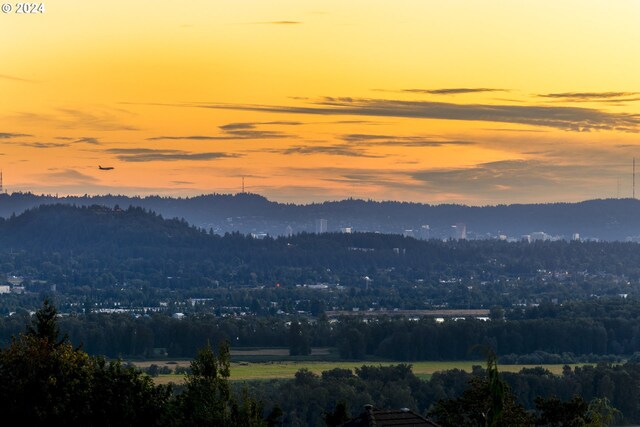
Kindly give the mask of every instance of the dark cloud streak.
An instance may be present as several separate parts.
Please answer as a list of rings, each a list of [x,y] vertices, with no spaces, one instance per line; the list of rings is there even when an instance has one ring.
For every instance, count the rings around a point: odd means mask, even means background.
[[[402,89],[401,92],[408,93],[428,94],[439,95],[448,95],[467,94],[471,93],[494,92],[504,92],[509,90],[504,89],[488,88],[444,88],[440,89]]]
[[[72,169],[66,169],[58,172],[37,175],[39,178],[47,180],[47,182],[55,181],[60,182],[71,182],[77,184],[91,184],[99,182],[97,179],[89,175],[84,174],[76,170]]]
[[[70,145],[66,143],[41,142],[17,142],[13,144],[19,145],[25,147],[41,149],[60,148],[68,147]]]
[[[342,136],[342,140],[356,145],[365,146],[383,145],[409,147],[438,147],[450,145],[475,145],[475,143],[471,141],[453,140],[439,140],[418,136],[399,136],[383,135],[361,134],[348,134]]]
[[[129,162],[169,161],[177,161],[181,160],[196,161],[201,161],[241,157],[242,155],[233,153],[213,152],[193,153],[180,150],[162,150],[139,148],[114,148],[105,150],[106,153],[115,154],[120,161]]]
[[[75,143],[83,143],[95,145],[100,145],[100,141],[96,138],[92,137],[82,137],[73,141]]]
[[[300,21],[280,20],[282,21],[274,21],[256,22],[252,23],[255,24],[259,24],[278,25],[298,25],[303,23]]]
[[[249,129],[255,129],[259,125],[277,125],[294,126],[298,126],[303,124],[302,122],[292,121],[272,121],[268,122],[241,122],[231,123],[224,125],[218,127],[224,131],[244,130]]]
[[[4,132],[0,132],[0,139],[8,139],[24,137],[31,137],[34,135],[28,134],[16,133]]]
[[[537,96],[546,98],[565,99],[583,100],[588,101],[595,99],[607,99],[638,95],[638,92],[567,92],[563,93],[559,93],[539,94]]]
[[[1,74],[0,75],[0,79],[10,80],[12,81],[28,83],[32,83],[35,81],[33,80],[27,79],[9,75]]]
[[[267,150],[268,152],[289,155],[297,154],[304,155],[316,155],[320,154],[342,156],[356,157],[377,158],[384,157],[382,156],[372,155],[362,150],[356,149],[346,144],[340,145],[329,145],[323,146],[305,145],[301,145],[278,149],[273,149]]]
[[[160,140],[176,140],[215,141],[241,140],[264,139],[280,139],[289,138],[292,136],[279,131],[260,130],[255,127],[258,125],[290,125],[292,126],[302,124],[298,122],[274,121],[276,122],[260,122],[232,123],[218,127],[223,131],[223,135],[198,135],[176,136],[160,136],[147,138],[147,140],[153,141]]]
[[[496,122],[548,127],[571,131],[613,130],[634,133],[640,131],[640,116],[623,113],[611,113],[591,108],[559,106],[467,104],[460,104],[440,102],[411,101],[376,99],[326,98],[309,106],[289,106],[226,104],[188,104],[192,107],[292,114],[326,115],[330,116],[345,115],[434,119],[451,120]]]
[[[590,168],[586,168],[581,164],[571,164],[567,165],[537,160],[506,160],[484,163],[468,168],[458,168],[415,171],[408,173],[411,178],[420,182],[430,188],[437,189],[442,191],[461,192],[468,194],[482,194],[496,196],[507,193],[516,194],[525,192],[538,194],[559,185],[569,185],[575,188],[583,187],[587,188],[604,176],[614,177],[617,173],[615,168],[601,166],[598,177],[594,177]]]

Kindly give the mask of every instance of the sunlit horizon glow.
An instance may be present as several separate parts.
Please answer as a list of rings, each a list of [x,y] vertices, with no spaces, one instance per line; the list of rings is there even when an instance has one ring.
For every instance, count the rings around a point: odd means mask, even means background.
[[[0,164],[6,190],[65,195],[102,194],[194,196],[199,194],[240,192],[243,175],[247,190],[280,201],[301,203],[352,198],[478,205],[567,201],[632,196],[631,158],[640,155],[640,56],[635,45],[640,38],[640,2],[634,1],[420,1],[204,1],[56,1],[44,2],[47,11],[39,15],[0,14]],[[98,170],[98,165],[115,167],[108,171]]]

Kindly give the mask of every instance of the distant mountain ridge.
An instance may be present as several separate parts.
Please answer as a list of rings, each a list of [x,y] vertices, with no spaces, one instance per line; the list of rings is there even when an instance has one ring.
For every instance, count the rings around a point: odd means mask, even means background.
[[[493,238],[503,235],[513,239],[536,232],[570,239],[575,232],[583,238],[609,240],[628,240],[640,236],[640,199],[614,199],[592,200],[575,203],[524,204],[487,206],[482,207],[444,204],[440,205],[388,201],[382,202],[353,199],[304,205],[277,203],[256,194],[214,194],[185,198],[162,197],[158,196],[134,197],[112,195],[59,197],[26,193],[0,194],[0,216],[7,218],[31,208],[46,204],[64,204],[80,206],[99,205],[124,208],[135,206],[155,212],[166,218],[183,218],[191,224],[221,234],[233,231],[244,233],[264,233],[274,236],[294,232],[316,232],[316,220],[327,219],[327,231],[339,231],[346,228],[354,230],[413,235],[425,237],[424,233],[417,233],[424,224],[429,226],[431,238],[452,238],[452,224],[465,223],[468,238]]]

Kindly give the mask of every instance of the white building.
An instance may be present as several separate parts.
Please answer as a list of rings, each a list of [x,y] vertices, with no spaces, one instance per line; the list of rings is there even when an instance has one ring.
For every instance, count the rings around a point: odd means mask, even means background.
[[[466,225],[467,224],[462,223],[458,223],[452,226],[452,237],[457,240],[464,240],[467,238]]]
[[[428,225],[422,225],[418,231],[418,238],[424,240],[429,240],[430,238],[430,226]]]
[[[327,220],[325,219],[317,219],[315,222],[315,232],[319,234],[322,233],[326,233],[327,231]]]
[[[540,231],[539,232],[535,232],[531,233],[531,241],[545,241],[549,240],[551,236],[544,232]]]

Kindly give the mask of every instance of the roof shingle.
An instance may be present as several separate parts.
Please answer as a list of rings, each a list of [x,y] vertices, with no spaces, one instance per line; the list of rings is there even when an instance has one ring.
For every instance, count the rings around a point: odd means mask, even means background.
[[[401,409],[383,410],[374,408],[372,405],[365,405],[365,409],[359,416],[348,421],[341,427],[400,427],[419,426],[438,427],[438,425],[416,413],[406,408]]]

